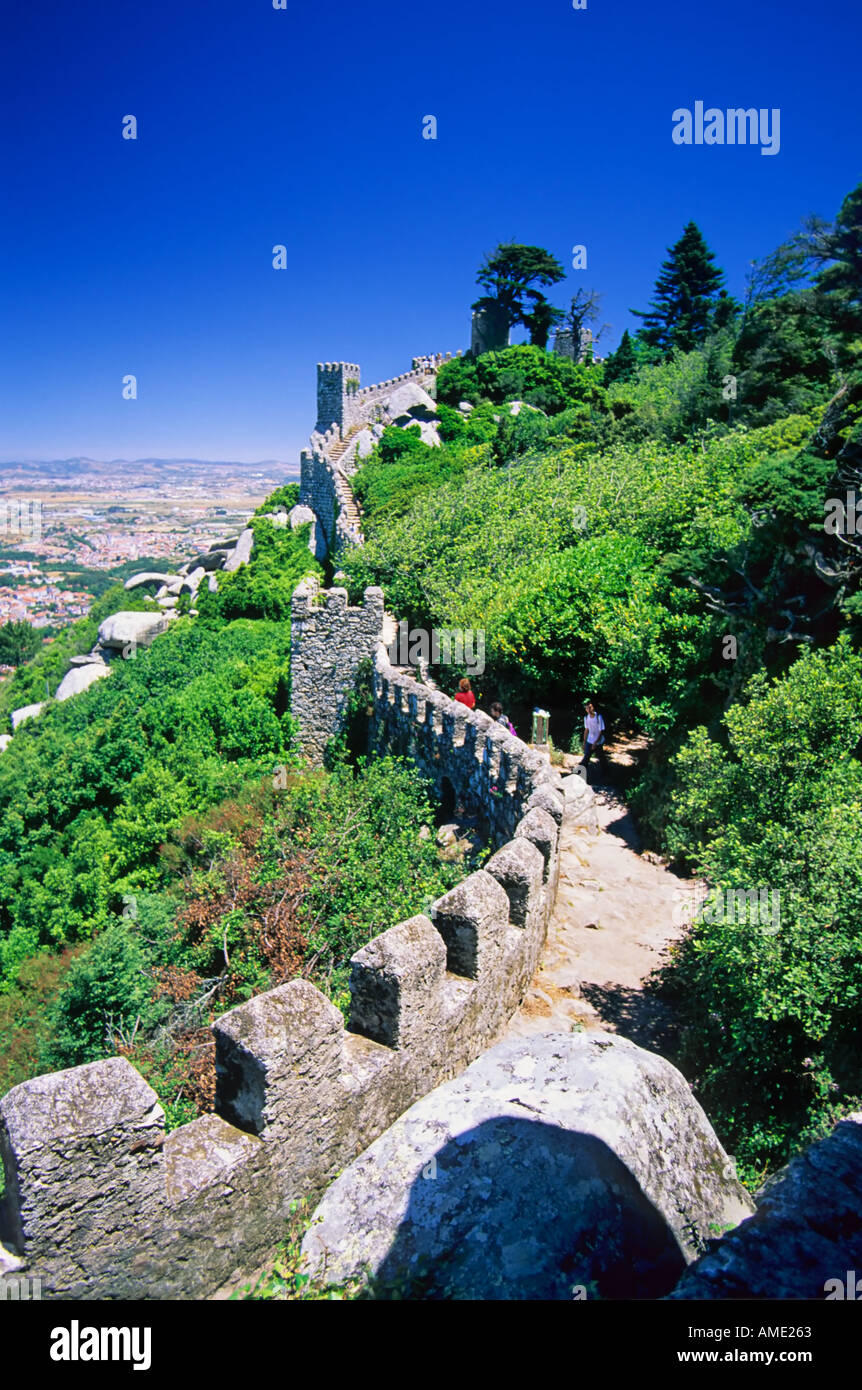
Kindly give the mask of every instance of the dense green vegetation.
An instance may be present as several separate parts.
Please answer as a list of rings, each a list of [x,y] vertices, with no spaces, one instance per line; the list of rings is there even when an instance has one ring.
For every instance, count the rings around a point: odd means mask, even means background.
[[[749,1182],[861,1101],[862,864],[862,542],[834,502],[862,489],[862,188],[854,189],[830,223],[812,217],[752,273],[744,305],[730,299],[701,230],[689,222],[660,270],[650,307],[608,360],[573,362],[545,351],[549,328],[564,318],[537,287],[559,282],[555,261],[542,248],[501,245],[479,272],[489,319],[527,327],[532,343],[449,362],[438,374],[439,449],[422,444],[419,429],[387,429],[355,477],[367,544],[339,558],[354,598],[370,583],[383,585],[389,608],[414,626],[484,629],[486,664],[479,697],[500,695],[517,723],[536,702],[550,707],[556,744],[577,735],[580,701],[593,695],[614,730],[646,735],[650,749],[632,797],[644,831],[682,873],[698,873],[713,892],[664,978],[683,1024],[679,1060]],[[421,827],[434,819],[425,788],[399,763],[358,761],[350,732],[332,748],[325,773],[301,773],[288,712],[290,592],[302,575],[320,571],[306,549],[307,531],[276,526],[263,514],[297,501],[291,484],[257,510],[252,562],[199,596],[199,610],[86,693],[22,727],[0,760],[0,1021],[6,1040],[0,1084],[120,1049],[152,1079],[175,1123],[212,1103],[211,1018],[254,992],[303,973],[344,1005],[347,959],[363,941],[450,884],[463,867],[443,864]],[[70,654],[91,647],[99,619],[120,607],[149,605],[112,587],[89,616],[22,663],[0,694],[3,712],[53,693]],[[725,893],[770,894],[766,916],[713,910]],[[575,332],[594,313],[598,295],[585,294],[568,311]]]
[[[114,584],[93,605],[88,615],[63,629],[42,646],[33,659],[18,667],[14,676],[0,687],[0,717],[4,722],[13,709],[53,697],[68,668],[69,657],[89,652],[97,641],[99,624],[107,617],[118,611],[155,611],[156,605],[139,590],[125,591],[122,584]]]
[[[4,1037],[0,1090],[40,1070],[73,1065],[121,1051],[149,1077],[175,1124],[212,1105],[214,1081],[210,1022],[218,1013],[259,991],[303,974],[344,1007],[349,955],[393,921],[393,903],[406,916],[458,880],[464,867],[440,862],[433,841],[418,832],[435,817],[422,782],[395,761],[354,764],[338,749],[327,773],[300,775],[289,708],[290,594],[299,578],[318,569],[307,548],[307,526],[294,532],[257,518],[252,560],[200,597],[199,617],[178,619],[156,642],[115,665],[109,678],[21,727],[0,760],[0,1021]],[[120,608],[152,606],[118,587],[14,676],[3,693],[6,710],[53,691],[70,654],[91,648],[101,619]]]
[[[605,363],[562,361],[533,344],[451,361],[438,377],[441,449],[388,430],[356,477],[368,543],[342,560],[356,594],[368,583],[382,583],[390,607],[414,626],[484,628],[487,664],[478,694],[523,715],[537,702],[550,708],[556,743],[575,733],[582,699],[593,694],[614,728],[648,735],[651,752],[633,796],[644,829],[682,872],[697,871],[716,892],[764,890],[780,896],[780,926],[705,914],[695,925],[666,980],[684,1024],[681,1062],[749,1179],[781,1162],[801,1142],[859,1103],[862,1081],[858,996],[860,987],[860,752],[862,748],[862,543],[832,500],[862,489],[862,186],[849,194],[832,223],[813,218],[753,272],[744,306],[731,299],[700,230],[690,222],[663,265],[641,327]]]
[[[30,659],[41,645],[42,634],[27,621],[8,621],[0,629],[0,664],[17,666]]]

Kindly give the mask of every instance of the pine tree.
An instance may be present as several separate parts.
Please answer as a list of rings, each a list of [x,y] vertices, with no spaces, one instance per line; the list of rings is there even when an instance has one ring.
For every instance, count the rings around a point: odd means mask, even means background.
[[[702,345],[712,325],[714,310],[724,278],[723,272],[714,265],[714,258],[696,224],[689,221],[680,240],[669,249],[669,259],[663,263],[655,287],[654,298],[648,311],[631,311],[644,322],[638,336],[641,341],[669,356],[676,349],[686,352]]]
[[[625,381],[631,378],[637,369],[637,359],[631,337],[626,329],[617,350],[607,358],[605,363],[604,382],[605,387],[615,381]]]

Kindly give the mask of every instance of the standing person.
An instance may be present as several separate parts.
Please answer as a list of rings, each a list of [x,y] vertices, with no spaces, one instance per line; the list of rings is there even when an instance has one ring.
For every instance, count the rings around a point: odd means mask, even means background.
[[[511,734],[516,735],[516,731],[508,717],[504,714],[502,706],[500,702],[496,701],[490,705],[490,714],[491,718],[498,722]]]
[[[469,679],[465,677],[459,681],[458,692],[454,695],[455,700],[462,703],[471,710],[475,709],[476,704],[476,700],[471,688],[471,684]]]
[[[592,701],[587,701],[584,708],[584,755],[580,765],[586,767],[595,752],[598,756],[603,777],[607,772],[607,766],[604,747],[605,739],[605,724],[602,716],[596,710]]]

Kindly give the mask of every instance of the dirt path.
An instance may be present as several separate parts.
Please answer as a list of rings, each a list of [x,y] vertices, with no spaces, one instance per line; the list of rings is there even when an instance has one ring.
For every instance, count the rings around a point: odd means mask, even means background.
[[[680,893],[691,894],[694,885],[682,880],[651,856],[642,856],[635,824],[622,799],[609,787],[596,786],[599,833],[564,827],[561,851],[561,873],[555,910],[538,969],[523,1003],[506,1030],[505,1037],[523,1036],[552,1028],[568,1031],[575,1027],[616,1032],[653,1051],[665,1054],[674,1052],[675,1021],[668,1007],[644,987],[648,975],[667,960],[667,949],[685,930],[673,920]]]

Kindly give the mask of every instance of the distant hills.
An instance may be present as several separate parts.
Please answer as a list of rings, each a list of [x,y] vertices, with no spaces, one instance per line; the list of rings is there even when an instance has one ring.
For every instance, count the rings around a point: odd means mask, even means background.
[[[181,468],[230,470],[234,472],[271,472],[276,470],[295,475],[299,474],[299,462],[270,459],[251,462],[169,458],[157,458],[98,460],[81,457],[60,460],[42,460],[26,459],[10,461],[0,461],[0,473],[16,470],[62,477],[83,473],[116,473],[117,469],[146,467],[156,469],[176,469]]]

